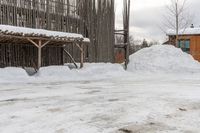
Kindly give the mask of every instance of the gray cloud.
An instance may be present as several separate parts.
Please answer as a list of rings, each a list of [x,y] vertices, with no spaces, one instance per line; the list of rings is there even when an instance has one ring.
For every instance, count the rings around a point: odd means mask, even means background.
[[[142,10],[136,11],[135,11],[132,13],[131,14],[130,26],[133,27],[130,29],[134,30],[132,32],[134,36],[141,38],[143,37],[150,40],[160,40],[164,35],[164,34],[160,28],[161,23],[162,19],[162,7],[157,7],[155,8],[150,8]],[[137,29],[140,29],[140,31],[137,31]]]

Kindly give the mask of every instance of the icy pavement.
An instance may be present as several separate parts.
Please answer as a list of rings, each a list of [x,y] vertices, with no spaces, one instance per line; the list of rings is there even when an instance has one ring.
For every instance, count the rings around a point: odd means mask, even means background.
[[[80,81],[51,82],[31,83],[0,84],[0,133],[199,133],[200,129],[200,76],[189,75],[169,76],[147,75],[139,76],[133,74],[132,77],[130,75],[126,77],[108,79]]]

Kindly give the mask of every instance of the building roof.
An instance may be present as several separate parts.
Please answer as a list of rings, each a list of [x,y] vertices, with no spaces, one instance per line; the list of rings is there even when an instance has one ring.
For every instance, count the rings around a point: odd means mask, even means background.
[[[200,27],[196,28],[188,28],[180,30],[179,31],[179,35],[200,35]],[[176,31],[171,29],[167,31],[167,35],[171,36],[169,35],[173,36],[171,35],[176,35]]]

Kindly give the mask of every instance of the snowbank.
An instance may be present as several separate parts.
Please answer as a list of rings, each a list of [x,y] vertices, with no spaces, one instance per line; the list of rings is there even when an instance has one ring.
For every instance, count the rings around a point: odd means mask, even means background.
[[[186,74],[196,73],[200,74],[200,63],[194,60],[192,56],[188,54],[181,51],[182,50],[170,45],[158,45],[143,49],[134,54],[130,56],[130,62],[128,65],[128,72],[126,72],[120,64],[102,63],[86,63],[83,69],[71,69],[67,66],[55,66],[45,67],[41,68],[37,74],[33,76],[28,76],[24,70],[20,68],[8,68],[0,69],[0,83],[26,82],[51,82],[72,81],[80,81],[110,79],[111,78],[122,78],[127,77],[131,78],[143,76],[150,74],[152,77],[152,72],[159,74],[165,73],[163,74],[175,74],[179,73]]]
[[[44,78],[45,77],[54,77],[54,76],[62,78],[60,77],[66,77],[72,74],[72,73],[68,66],[50,66],[48,67],[44,67],[40,68],[40,71],[35,75],[38,77]]]
[[[68,66],[54,66],[44,67],[40,68],[40,70],[36,75],[32,76],[28,76],[28,74],[21,68],[7,68],[1,69],[0,67],[0,83],[29,82],[51,82],[66,81],[70,81],[89,80],[94,80],[107,79],[115,77],[119,77],[119,76],[127,74],[121,65],[117,64],[105,63],[93,63],[89,64],[86,63],[83,69],[74,69],[70,70]]]
[[[10,67],[6,67],[8,68],[1,68],[0,71],[0,83],[3,82],[7,82],[5,83],[9,82],[22,81],[23,83],[23,81],[28,79],[29,77],[24,69],[20,68]]]
[[[124,74],[125,72],[122,66],[118,64],[104,63],[93,63],[89,64],[85,64],[84,68],[80,69],[74,69],[70,70],[68,66],[56,66],[44,67],[40,69],[39,73],[34,76],[43,80],[54,80],[54,81],[58,80],[63,81],[68,80],[72,81],[79,80],[94,80],[98,79],[109,78],[117,76],[121,75],[119,74]]]
[[[154,46],[151,46],[153,47],[143,49],[134,54],[130,56],[130,62],[128,66],[128,71],[136,72],[140,71],[145,72],[161,72],[168,73],[168,72],[175,73],[179,73],[177,72],[184,73],[191,72],[193,73],[200,72],[200,64],[198,61],[194,60],[192,56],[186,53],[182,52],[182,50],[170,45],[158,45]]]
[[[89,77],[108,77],[119,76],[125,74],[125,70],[123,69],[122,65],[118,64],[104,63],[93,63],[89,64],[89,62],[87,65],[86,63],[84,68],[79,70],[79,73],[83,75],[85,75]]]

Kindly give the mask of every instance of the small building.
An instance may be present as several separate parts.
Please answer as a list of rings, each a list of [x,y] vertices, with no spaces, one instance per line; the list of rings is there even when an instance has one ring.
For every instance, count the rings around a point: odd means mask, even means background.
[[[38,65],[36,58],[32,58],[33,56],[37,56],[37,48],[31,42],[24,38],[30,37],[39,38],[43,40],[47,40],[46,37],[51,41],[48,45],[45,45],[42,50],[42,61],[41,66],[58,65],[65,63],[71,63],[71,57],[73,57],[76,62],[80,62],[80,50],[74,42],[78,41],[76,37],[66,43],[65,39],[69,39],[68,36],[60,37],[56,34],[50,37],[51,36],[40,36],[37,31],[41,29],[45,30],[49,32],[53,33],[53,31],[57,32],[68,33],[75,33],[81,35],[85,38],[89,38],[90,42],[90,45],[84,45],[84,62],[114,62],[114,39],[115,17],[115,13],[114,0],[0,0],[0,26],[1,24],[0,30],[2,30],[4,26],[3,25],[19,27],[30,28],[31,30],[36,29],[32,34],[28,34],[24,37],[22,32],[19,32],[19,35],[21,39],[17,40],[18,32],[13,32],[11,31],[7,34],[7,31],[3,31],[1,35],[6,35],[6,39],[1,37],[0,41],[0,67],[17,66],[29,66],[33,67],[34,64]],[[22,53],[17,57],[14,53],[10,54],[12,50]],[[9,40],[9,35],[17,41]],[[18,61],[10,61],[11,57],[13,59],[17,58]],[[50,38],[52,37],[59,40],[55,41]],[[38,39],[35,40],[39,44]],[[67,54],[63,53],[65,50]],[[72,56],[65,56],[70,54]],[[26,52],[28,51],[34,51],[32,52]]]
[[[187,29],[181,30],[179,31],[178,44],[178,46],[176,46],[176,32],[173,30],[169,30],[167,33],[168,38],[169,36],[169,40],[164,44],[171,44],[177,47],[182,49],[183,51],[188,53],[192,55],[196,60],[200,61],[200,26],[199,28],[195,28],[191,27],[189,28],[185,28]]]
[[[21,68],[30,67],[36,68],[34,69],[37,70],[42,66],[59,65],[64,65],[64,54],[66,54],[70,57],[71,61],[75,63],[73,56],[67,51],[63,48],[67,45],[72,45],[76,46],[79,50],[79,57],[81,66],[79,67],[83,67],[84,55],[84,47],[82,47],[90,41],[82,36],[83,35],[72,33],[62,32],[39,29],[36,29],[20,27],[5,25],[0,25],[0,68],[6,67],[8,66],[23,67]]]

